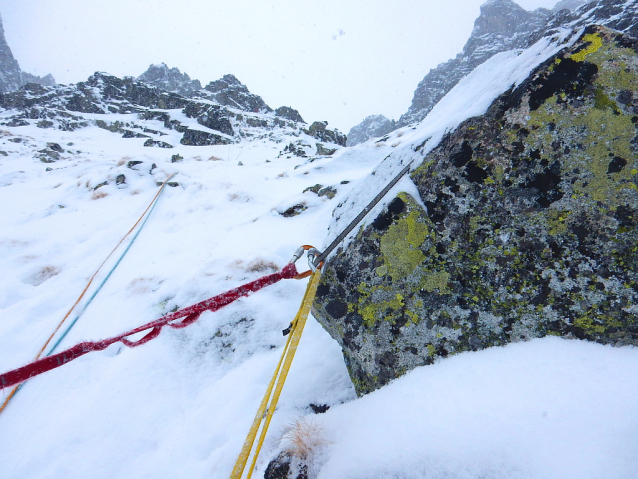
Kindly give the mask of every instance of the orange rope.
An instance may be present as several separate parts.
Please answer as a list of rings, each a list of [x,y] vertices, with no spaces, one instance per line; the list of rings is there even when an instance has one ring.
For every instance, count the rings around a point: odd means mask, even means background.
[[[101,269],[126,238],[136,227],[144,217],[153,204],[159,196],[167,183],[176,174],[173,174],[164,182],[153,199],[139,218],[127,233],[122,238],[113,250],[109,254],[91,277],[80,295],[49,337],[37,354],[34,360],[39,359],[55,335],[81,300],[97,275]],[[0,408],[0,414],[4,410],[11,399],[19,387],[19,386],[14,387]]]

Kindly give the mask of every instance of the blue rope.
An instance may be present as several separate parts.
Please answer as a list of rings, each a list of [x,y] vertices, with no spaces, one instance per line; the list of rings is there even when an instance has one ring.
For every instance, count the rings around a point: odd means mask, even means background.
[[[56,342],[46,354],[46,356],[50,356],[59,345],[74,326],[113,273],[127,253],[144,227],[158,202],[161,195],[161,191],[160,194],[156,199],[146,217],[120,257],[88,300],[82,309],[69,325]]]
[[[171,175],[162,187],[157,197],[154,201],[144,220],[120,257],[96,290],[91,296],[80,312],[70,324],[50,350],[46,354],[46,356],[50,356],[77,322],[99,292],[113,273],[129,250],[144,227],[158,202],[166,184],[174,175]],[[26,381],[17,387],[13,397],[19,392],[26,383]]]

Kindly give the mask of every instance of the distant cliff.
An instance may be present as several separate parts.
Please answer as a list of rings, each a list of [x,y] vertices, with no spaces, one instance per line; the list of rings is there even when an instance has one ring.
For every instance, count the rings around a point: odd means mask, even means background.
[[[0,17],[0,92],[5,92],[17,90],[22,86],[28,83],[38,83],[44,85],[52,86],[56,84],[54,78],[49,74],[44,77],[41,77],[23,72],[22,71],[17,61],[13,56],[12,52],[5,38],[2,20]]]

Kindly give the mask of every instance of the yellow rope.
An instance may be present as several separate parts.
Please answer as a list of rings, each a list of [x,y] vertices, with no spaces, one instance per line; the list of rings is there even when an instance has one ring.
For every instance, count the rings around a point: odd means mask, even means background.
[[[175,174],[175,172],[162,184],[158,192],[142,214],[135,223],[108,255],[90,278],[83,291],[54,330],[36,355],[34,360],[38,360],[41,356],[55,335],[86,293],[95,278],[101,269],[126,238],[136,227],[144,217],[161,193],[168,182]],[[4,410],[21,385],[19,385],[14,387],[8,396],[0,407],[0,414]]]
[[[292,323],[292,327],[281,357],[274,374],[268,386],[249,432],[230,477],[232,479],[241,479],[253,447],[254,442],[260,427],[263,423],[260,435],[246,479],[250,479],[272,418],[301,337],[318,285],[321,275],[319,267],[313,274],[309,282],[300,308]]]

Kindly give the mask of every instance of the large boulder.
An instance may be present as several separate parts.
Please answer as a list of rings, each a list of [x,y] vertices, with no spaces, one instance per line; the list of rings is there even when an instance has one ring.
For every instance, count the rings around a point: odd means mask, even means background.
[[[589,27],[575,44],[542,63],[523,83],[498,97],[483,116],[468,119],[441,140],[412,174],[420,199],[401,192],[373,222],[361,230],[352,244],[328,261],[314,306],[314,315],[341,346],[357,393],[365,394],[412,369],[454,354],[550,335],[583,339],[611,345],[638,345],[638,134],[638,40],[601,27]]]

